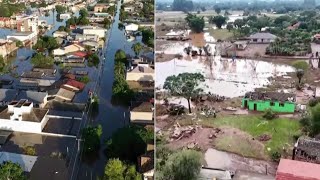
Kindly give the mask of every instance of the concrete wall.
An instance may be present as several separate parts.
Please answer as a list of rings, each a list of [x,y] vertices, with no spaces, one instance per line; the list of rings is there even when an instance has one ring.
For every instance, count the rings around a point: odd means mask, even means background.
[[[0,119],[0,129],[7,130],[17,131],[21,132],[34,133],[40,133],[42,130],[42,125],[41,123],[25,121],[18,121],[10,120]]]
[[[282,104],[284,105],[282,106],[280,106],[280,102],[277,101],[273,102],[275,104],[272,106],[270,105],[271,101],[253,101],[249,99],[243,99],[242,102],[242,107],[247,108],[250,110],[264,111],[268,109],[271,109],[276,112],[287,113],[291,113],[295,112],[295,103],[286,102]],[[245,103],[247,100],[247,107],[245,107]],[[255,110],[255,106],[256,104],[256,108]]]
[[[130,118],[132,123],[153,123],[153,112],[137,112],[131,111],[130,114]]]
[[[83,34],[94,34],[99,36],[99,38],[101,38],[105,37],[106,30],[102,29],[83,29]]]
[[[127,73],[127,75],[126,80],[129,81],[154,81],[155,77],[154,79],[154,73],[132,73],[131,72]]]

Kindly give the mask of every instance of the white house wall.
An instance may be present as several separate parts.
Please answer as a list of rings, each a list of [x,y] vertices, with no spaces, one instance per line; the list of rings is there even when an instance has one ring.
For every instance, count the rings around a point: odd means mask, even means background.
[[[41,123],[25,121],[16,121],[12,120],[0,119],[0,129],[5,130],[9,130],[21,132],[34,133],[41,133],[42,131],[42,127]]]
[[[132,73],[131,72],[127,73],[127,75],[126,80],[129,81],[154,81],[155,77],[154,79],[154,73]]]

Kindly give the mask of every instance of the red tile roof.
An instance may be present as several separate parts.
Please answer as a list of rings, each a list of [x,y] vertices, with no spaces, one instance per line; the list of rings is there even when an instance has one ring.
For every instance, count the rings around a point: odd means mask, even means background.
[[[70,86],[80,89],[78,90],[83,90],[85,86],[85,84],[77,81],[75,80],[69,79],[65,84],[69,86]]]
[[[314,164],[300,161],[296,161],[287,159],[281,159],[280,163],[278,167],[276,176],[276,180],[320,180],[320,165],[318,164]]]
[[[79,52],[74,52],[73,55],[76,56],[80,57],[84,57],[88,54],[85,52],[77,51]]]

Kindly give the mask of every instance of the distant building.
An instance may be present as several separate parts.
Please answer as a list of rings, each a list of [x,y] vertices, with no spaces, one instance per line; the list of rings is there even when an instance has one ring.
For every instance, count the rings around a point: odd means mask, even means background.
[[[33,103],[26,100],[20,100],[18,101],[14,101],[9,104],[8,107],[0,112],[0,129],[5,130],[17,131],[21,132],[34,133],[40,133],[46,124],[48,120],[46,117],[48,110],[46,109],[33,108]]]
[[[277,37],[277,36],[274,35],[270,33],[256,33],[249,36],[249,38],[251,43],[269,43],[274,42]]]
[[[271,92],[247,92],[242,100],[242,107],[250,110],[259,111],[264,111],[268,109],[270,109],[276,112],[288,113],[292,113],[295,112],[295,102],[296,98],[294,94],[285,93]]]
[[[95,26],[84,26],[79,28],[81,29],[83,34],[85,35],[92,34],[96,35],[100,38],[106,37],[105,36],[107,30],[103,28]]]
[[[17,45],[16,47],[16,42],[15,42],[11,40],[6,40],[0,39],[0,55],[3,57],[5,57],[9,55],[14,51],[18,49]]]
[[[276,176],[276,180],[320,180],[320,165],[318,164],[314,164],[305,162],[297,161],[286,159],[281,159],[277,170]]]
[[[94,12],[103,12],[103,10],[108,8],[110,6],[108,4],[104,3],[99,3],[95,5],[94,8]]]
[[[127,73],[126,81],[154,81],[154,69],[150,68],[148,64],[138,64],[135,68]]]
[[[64,31],[56,31],[53,33],[53,37],[67,37],[68,35],[68,33]]]

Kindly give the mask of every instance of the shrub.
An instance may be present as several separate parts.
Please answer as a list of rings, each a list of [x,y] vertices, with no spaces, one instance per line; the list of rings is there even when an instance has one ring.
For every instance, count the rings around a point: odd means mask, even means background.
[[[30,146],[26,146],[22,148],[24,149],[23,150],[26,155],[35,156],[36,155],[36,151],[34,147]]]
[[[275,151],[271,153],[271,159],[276,162],[279,162],[281,157],[281,153],[277,151]]]
[[[272,120],[272,119],[276,118],[276,114],[270,109],[267,109],[264,113],[263,118],[264,118],[268,120]]]
[[[299,61],[294,61],[292,64],[292,66],[296,68],[297,69],[301,69],[305,71],[307,70],[309,66],[308,63],[302,60],[297,60]]]
[[[309,106],[312,107],[316,106],[319,102],[320,104],[320,98],[314,98],[316,99],[311,99],[309,102]]]

